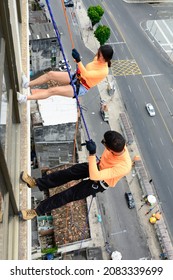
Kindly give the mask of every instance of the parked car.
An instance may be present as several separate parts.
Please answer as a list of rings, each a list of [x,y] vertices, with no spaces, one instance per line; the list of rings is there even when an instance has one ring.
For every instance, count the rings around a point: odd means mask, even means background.
[[[64,0],[64,3],[65,7],[74,7],[74,4],[72,0]]]
[[[147,103],[146,106],[147,111],[150,116],[155,116],[155,111],[153,105],[151,103]]]
[[[103,121],[108,122],[109,120],[109,116],[108,107],[105,101],[103,100],[101,100],[100,103],[100,111]]]
[[[65,60],[60,60],[58,64],[59,64],[59,67],[66,65]],[[66,59],[67,63],[69,63],[68,59],[67,61]]]
[[[67,71],[67,66],[65,65],[63,65],[59,67],[59,71]],[[71,70],[71,67],[68,63],[68,69]]]
[[[133,196],[131,192],[125,192],[125,196],[127,203],[128,207],[131,209],[135,207],[135,202]]]
[[[43,3],[39,3],[39,6],[42,8],[46,7],[45,6],[45,4]]]

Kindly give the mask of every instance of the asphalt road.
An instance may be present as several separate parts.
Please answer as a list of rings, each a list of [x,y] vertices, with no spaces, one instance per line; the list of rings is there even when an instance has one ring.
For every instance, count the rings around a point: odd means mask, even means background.
[[[135,134],[147,168],[155,185],[156,190],[162,205],[167,221],[169,221],[169,229],[173,236],[173,223],[171,223],[173,208],[172,200],[173,196],[172,178],[173,172],[172,135],[173,135],[172,120],[173,97],[172,92],[172,67],[165,59],[162,55],[151,43],[146,36],[141,27],[141,22],[144,23],[148,19],[156,18],[158,13],[149,4],[137,5],[129,5],[120,0],[114,1],[95,1],[85,0],[86,7],[102,3],[105,11],[103,18],[102,23],[111,27],[111,37],[109,41],[113,46],[115,51],[115,55],[114,60],[125,61],[130,61],[130,64],[126,64],[118,76],[115,68],[113,69],[123,100],[124,104],[132,123]],[[106,235],[112,245],[122,252],[124,259],[137,259],[149,256],[145,237],[140,228],[136,215],[135,208],[130,212],[125,204],[124,193],[128,188],[125,182],[121,181],[116,188],[98,196],[103,216],[105,216],[104,222],[106,226]],[[99,111],[100,96],[96,87],[90,91],[88,95],[82,98],[82,103],[86,109],[83,112],[85,117],[90,135],[99,144],[104,132],[109,129],[109,125],[102,121]],[[62,40],[63,46],[69,59],[73,70],[75,66],[71,58],[71,45],[69,42],[69,36],[61,9],[57,9],[58,4],[58,0],[52,0],[51,3],[54,13],[55,19],[63,31]],[[93,55],[84,45],[81,39],[80,28],[77,23],[72,17],[70,7],[67,11],[73,33],[75,46],[82,54],[82,59],[85,64],[92,59]],[[146,102],[152,102],[156,110],[156,117],[150,118],[145,109]],[[97,143],[97,155],[101,155],[103,147]],[[131,71],[127,70],[134,64]]]
[[[150,253],[147,244],[146,237],[143,233],[137,218],[136,209],[130,211],[127,206],[124,196],[124,192],[128,190],[128,187],[125,180],[122,180],[116,188],[97,196],[99,205],[102,213],[104,227],[105,229],[105,237],[110,244],[113,250],[119,250],[123,255],[123,259],[129,259],[150,258]],[[97,144],[97,156],[100,156],[104,148],[100,142],[103,136],[104,132],[110,129],[110,126],[102,120],[99,109],[100,109],[100,95],[96,86],[94,89],[90,90],[87,96],[82,97],[81,102],[84,108],[83,112],[89,133],[91,138],[95,140]],[[81,39],[80,28],[72,17],[71,14],[72,10],[69,8],[67,12],[73,34],[73,39],[75,43],[75,47],[79,50],[82,55],[82,59],[85,64],[93,59],[93,53],[85,47],[83,42]],[[65,25],[64,19],[58,15],[61,14],[61,10],[56,11],[57,1],[53,0],[51,4],[55,13],[55,17],[59,27],[59,19],[61,19],[61,30],[63,30],[63,34],[61,39],[66,53],[71,63],[70,57],[71,53],[71,46],[69,42],[65,37],[69,36]],[[85,134],[86,140],[88,136]]]
[[[172,237],[173,235],[173,224],[172,220],[173,206],[172,200],[173,198],[173,187],[171,182],[173,181],[173,157],[172,148],[173,136],[172,117],[173,105],[172,82],[172,66],[165,59],[161,52],[154,47],[141,27],[141,23],[151,19],[151,14],[157,19],[157,14],[153,7],[147,4],[139,5],[135,4],[129,5],[120,0],[118,1],[108,1],[102,3],[105,9],[105,14],[103,19],[103,23],[108,24],[113,31],[110,42],[114,42],[113,46],[116,53],[116,60],[134,60],[134,64],[139,67],[138,72],[133,68],[134,74],[127,71],[129,64],[121,75],[115,73],[115,78],[117,82],[126,108],[131,120],[135,134],[147,168],[153,181],[167,221]],[[152,103],[156,110],[156,117],[152,118],[148,116],[144,106],[148,101]],[[116,38],[114,35],[116,32]]]
[[[125,180],[120,182],[116,188],[104,193],[104,195],[97,195],[99,205],[102,212],[102,216],[104,221],[104,225],[106,237],[107,240],[111,245],[114,250],[119,250],[123,255],[123,259],[129,259],[150,258],[150,253],[147,244],[146,237],[142,231],[139,222],[137,218],[136,209],[130,211],[127,206],[124,196],[124,192],[128,190],[128,187]],[[100,102],[100,96],[97,87],[91,90],[90,90],[87,96],[82,97],[82,104],[85,109],[83,112],[88,129],[90,133],[90,137],[97,142],[97,156],[99,157],[103,151],[103,147],[100,143],[103,136],[104,132],[110,129],[109,125],[102,120],[99,110]],[[77,27],[74,22],[70,25],[73,26],[75,41],[75,47],[81,52],[82,56],[82,60],[86,63],[93,58],[93,54],[84,46],[80,36],[80,32],[77,32]],[[70,19],[70,8],[68,12]]]

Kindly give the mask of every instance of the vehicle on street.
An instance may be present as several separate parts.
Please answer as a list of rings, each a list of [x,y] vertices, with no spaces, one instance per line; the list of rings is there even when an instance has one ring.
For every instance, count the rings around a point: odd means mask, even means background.
[[[65,60],[60,60],[58,64],[59,64],[59,67],[66,65]],[[70,61],[66,60],[67,63],[70,63],[68,62]]]
[[[150,116],[155,116],[155,111],[153,105],[151,103],[147,103],[146,106],[147,111]]]
[[[135,202],[133,196],[131,192],[125,192],[125,198],[127,202],[127,204],[129,208],[130,209],[135,208]]]
[[[72,0],[64,0],[64,3],[65,7],[74,7],[74,4]]]
[[[67,66],[65,65],[63,65],[58,68],[60,72],[61,71],[67,71]],[[68,69],[71,70],[71,67],[68,63]]]
[[[45,6],[45,4],[43,3],[39,3],[39,6],[42,8],[46,7]]]
[[[100,103],[100,111],[103,121],[108,122],[109,120],[109,116],[108,107],[105,101],[103,100],[101,100]]]

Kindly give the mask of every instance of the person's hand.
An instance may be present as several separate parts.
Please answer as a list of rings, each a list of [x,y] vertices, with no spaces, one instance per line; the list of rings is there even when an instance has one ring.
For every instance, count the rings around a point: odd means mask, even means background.
[[[76,49],[74,49],[76,48],[72,49],[72,56],[75,60],[77,63],[81,61],[80,56],[80,55]]]
[[[96,146],[95,142],[91,139],[92,140],[86,141],[86,147],[89,152],[90,155],[94,155],[96,152]]]

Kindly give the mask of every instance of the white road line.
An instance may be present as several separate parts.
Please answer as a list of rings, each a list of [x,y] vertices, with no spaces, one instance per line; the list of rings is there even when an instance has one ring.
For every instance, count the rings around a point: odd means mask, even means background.
[[[168,185],[167,187],[169,192],[172,197],[172,193]]]
[[[127,231],[128,230],[123,230],[118,232],[112,233],[111,234],[112,236],[115,235],[123,233],[126,233]]]
[[[136,100],[134,104],[136,108],[138,107],[136,102]]]
[[[172,44],[168,39],[163,31],[157,22],[156,20],[155,25],[157,25],[158,28],[163,36],[170,46],[172,46]]]
[[[151,71],[149,67],[147,66],[149,72],[151,73]]]
[[[166,20],[162,20],[163,23],[169,31],[173,38],[173,33],[165,21]]]
[[[170,159],[168,159],[169,162],[172,168],[173,168],[173,165]]]
[[[156,126],[154,120],[152,118],[153,125]]]
[[[159,160],[158,163],[160,170],[162,170]]]
[[[164,74],[152,74],[150,75],[143,75],[144,78],[149,77],[153,77],[162,76]]]
[[[110,42],[109,45],[113,45],[126,44],[125,42],[113,42],[115,43]]]
[[[151,141],[149,137],[149,142],[152,148],[152,146],[153,146]]]
[[[132,92],[131,89],[130,85],[128,85],[129,91]]]
[[[163,146],[164,144],[161,138],[160,137],[160,141]]]
[[[145,124],[143,120],[142,119],[142,124],[145,128]]]
[[[141,89],[139,85],[138,86],[139,91],[141,91]]]
[[[162,92],[155,79],[154,78],[153,76],[154,83],[155,81],[156,87],[157,87],[159,92],[160,92],[160,94],[162,97],[168,110],[168,112],[171,112],[171,110],[168,105],[165,99],[163,94],[162,93]]]

